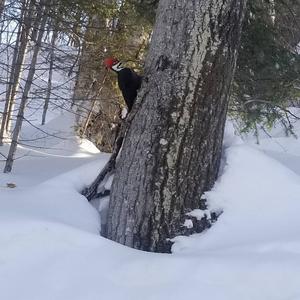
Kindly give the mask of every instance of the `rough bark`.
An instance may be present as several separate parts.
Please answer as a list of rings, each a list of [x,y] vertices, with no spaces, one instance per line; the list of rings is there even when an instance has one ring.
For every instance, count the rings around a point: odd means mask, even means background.
[[[155,27],[146,64],[145,79],[137,100],[141,106],[134,119],[124,142],[113,183],[108,218],[108,238],[128,246],[143,250],[165,252],[171,251],[168,239],[185,232],[183,225],[187,213],[196,208],[203,208],[201,197],[205,191],[211,189],[217,177],[221,155],[223,134],[227,110],[229,90],[234,72],[240,35],[246,0],[160,0]]]

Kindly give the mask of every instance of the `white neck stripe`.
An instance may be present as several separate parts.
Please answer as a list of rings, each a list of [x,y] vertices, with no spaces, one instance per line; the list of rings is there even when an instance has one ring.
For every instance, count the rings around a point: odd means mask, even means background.
[[[120,62],[118,63],[117,64],[112,66],[112,70],[113,70],[117,72],[123,69],[124,69],[124,66],[123,68],[121,64],[123,63]]]

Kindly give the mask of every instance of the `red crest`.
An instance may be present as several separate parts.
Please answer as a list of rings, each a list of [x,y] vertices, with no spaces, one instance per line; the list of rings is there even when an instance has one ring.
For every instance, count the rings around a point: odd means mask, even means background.
[[[116,59],[111,57],[109,58],[104,59],[104,63],[105,67],[109,68],[110,69],[111,69],[113,65],[117,64],[119,61]]]

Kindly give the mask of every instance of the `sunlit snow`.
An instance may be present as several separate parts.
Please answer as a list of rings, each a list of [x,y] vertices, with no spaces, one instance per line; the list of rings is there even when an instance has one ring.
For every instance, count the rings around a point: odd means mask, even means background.
[[[80,194],[82,188],[92,182],[110,155],[99,152],[93,144],[86,140],[81,140],[73,133],[74,117],[70,112],[57,110],[50,112],[49,122],[41,128],[36,121],[37,127],[54,136],[47,136],[38,129],[28,125],[23,127],[22,140],[29,140],[19,148],[12,174],[0,174],[0,300],[141,300],[179,300],[192,299],[225,300],[300,300],[300,141],[292,137],[286,137],[281,127],[276,127],[271,132],[272,139],[261,133],[259,146],[251,136],[241,138],[235,134],[232,124],[228,123],[225,135],[223,156],[220,175],[213,189],[204,195],[209,205],[208,210],[223,211],[217,222],[208,231],[188,237],[176,237],[172,254],[156,254],[137,251],[115,243],[100,236],[101,218],[95,207],[100,208],[102,216],[108,205],[107,198],[93,206]],[[300,135],[300,121],[294,124],[296,134]],[[0,148],[1,153],[6,154],[8,150],[7,144]],[[196,217],[203,216],[204,212],[194,211],[192,215]],[[107,189],[111,184],[111,179],[106,184]],[[187,221],[186,226],[193,225]],[[2,160],[0,167],[5,166]],[[300,114],[295,108],[294,113]]]

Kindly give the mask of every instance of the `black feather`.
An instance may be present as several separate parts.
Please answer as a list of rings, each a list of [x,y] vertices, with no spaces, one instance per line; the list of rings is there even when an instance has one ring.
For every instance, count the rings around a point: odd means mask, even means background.
[[[138,89],[140,88],[142,80],[142,77],[129,68],[125,68],[119,71],[118,72],[118,84],[123,96],[129,111],[131,110],[136,98]]]

